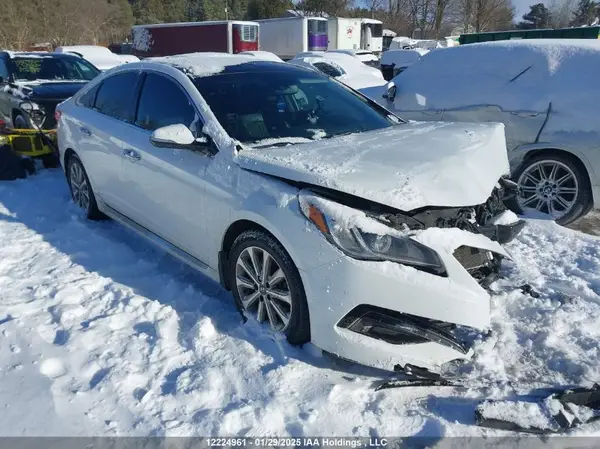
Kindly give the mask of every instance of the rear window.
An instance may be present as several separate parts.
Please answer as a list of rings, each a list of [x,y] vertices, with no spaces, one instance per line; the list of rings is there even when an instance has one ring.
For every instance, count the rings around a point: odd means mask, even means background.
[[[99,112],[116,119],[128,122],[133,122],[133,111],[134,99],[138,78],[137,72],[127,72],[118,74],[105,79],[101,84],[97,93],[94,108]]]

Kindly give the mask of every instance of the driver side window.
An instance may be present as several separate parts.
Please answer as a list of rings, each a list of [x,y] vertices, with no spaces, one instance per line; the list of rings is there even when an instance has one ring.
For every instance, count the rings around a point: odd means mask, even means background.
[[[153,73],[147,73],[142,89],[135,121],[136,125],[149,131],[153,131],[162,127],[177,124],[182,124],[186,126],[197,136],[199,135],[198,123],[199,119],[197,116],[196,111],[189,98],[179,86],[173,81],[164,76]]]

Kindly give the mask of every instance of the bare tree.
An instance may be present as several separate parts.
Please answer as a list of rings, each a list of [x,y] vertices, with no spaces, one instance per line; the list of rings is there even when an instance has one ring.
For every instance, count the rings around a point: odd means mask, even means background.
[[[552,20],[552,25],[557,28],[560,28],[569,26],[574,11],[576,6],[576,0],[549,0],[547,4]]]

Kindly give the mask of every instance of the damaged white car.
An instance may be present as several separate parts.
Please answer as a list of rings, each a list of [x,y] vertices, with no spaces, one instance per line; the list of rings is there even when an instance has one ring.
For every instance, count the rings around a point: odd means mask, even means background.
[[[409,364],[437,371],[446,363],[471,356],[471,348],[460,337],[462,328],[487,329],[490,317],[490,298],[485,287],[493,279],[506,253],[500,244],[513,238],[523,225],[502,206],[509,168],[502,124],[406,123],[370,100],[317,72],[286,64],[258,61],[253,56],[198,54],[159,58],[121,66],[100,76],[74,97],[58,106],[58,137],[61,157],[73,198],[89,218],[112,217],[230,289],[236,304],[247,317],[253,316],[273,331],[284,333],[292,344],[314,343],[318,348],[358,362],[391,370]]]

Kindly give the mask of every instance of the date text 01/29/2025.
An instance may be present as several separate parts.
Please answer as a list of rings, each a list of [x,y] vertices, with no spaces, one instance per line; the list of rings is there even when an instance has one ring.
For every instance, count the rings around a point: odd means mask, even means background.
[[[386,447],[388,442],[386,438],[362,438],[318,437],[302,437],[298,438],[290,437],[281,438],[259,437],[254,438],[248,437],[229,437],[225,438],[207,438],[208,447],[312,447],[348,448],[381,447]]]

